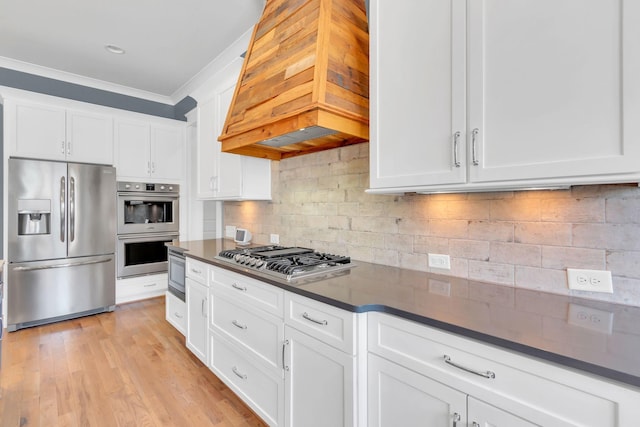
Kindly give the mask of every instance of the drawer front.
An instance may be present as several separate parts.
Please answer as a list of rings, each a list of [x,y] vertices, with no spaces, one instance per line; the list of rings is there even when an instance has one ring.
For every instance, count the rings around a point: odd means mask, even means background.
[[[284,339],[284,327],[282,319],[250,308],[245,308],[237,301],[212,291],[210,294],[212,303],[212,313],[210,326],[220,334],[233,341],[262,360],[268,365],[275,370],[282,368],[282,346]]]
[[[213,279],[213,285],[219,291],[242,301],[243,304],[249,304],[266,312],[281,318],[283,317],[284,295],[284,290],[279,288],[221,268],[212,267]]]
[[[356,328],[356,314],[301,296],[287,292],[285,296],[286,311],[285,316],[285,323],[325,343],[350,354],[356,354],[355,332]]]
[[[165,296],[166,316],[166,320],[170,323],[179,331],[184,335],[186,334],[186,306],[185,302],[181,300],[174,295],[166,291]]]
[[[120,279],[116,281],[116,303],[118,304],[140,300],[156,297],[164,295],[168,287],[168,283],[167,274],[162,274],[158,275],[153,275],[136,277],[124,279]]]
[[[214,373],[222,379],[224,383],[237,393],[253,410],[271,426],[284,426],[284,378],[271,375],[263,368],[257,366],[244,356],[242,350],[227,341],[212,330],[211,335],[210,366]]]
[[[469,339],[446,333],[437,329],[381,313],[368,313],[368,351],[377,354],[442,383],[477,397],[490,404],[512,413],[528,415],[524,417],[541,425],[557,425],[558,419],[566,419],[566,425],[590,425],[607,426],[616,425],[614,420],[618,417],[616,402],[589,382],[598,381],[537,360]]]
[[[207,276],[208,278],[208,264],[199,261],[192,258],[186,257],[185,261],[186,269],[185,273],[186,277],[205,285],[208,285]]]

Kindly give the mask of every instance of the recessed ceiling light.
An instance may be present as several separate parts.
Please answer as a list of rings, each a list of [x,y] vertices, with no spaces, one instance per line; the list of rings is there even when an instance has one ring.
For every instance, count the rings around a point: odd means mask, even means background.
[[[116,54],[124,54],[125,52],[125,50],[115,45],[105,45],[105,49],[110,52]]]

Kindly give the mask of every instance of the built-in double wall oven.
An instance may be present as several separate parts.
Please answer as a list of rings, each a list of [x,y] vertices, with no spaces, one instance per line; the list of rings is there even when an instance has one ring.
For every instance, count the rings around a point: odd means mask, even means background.
[[[117,182],[117,189],[118,222],[117,229],[117,278],[124,278],[134,276],[167,272],[168,264],[167,248],[165,244],[179,238],[179,185],[173,184],[158,184],[134,182]]]

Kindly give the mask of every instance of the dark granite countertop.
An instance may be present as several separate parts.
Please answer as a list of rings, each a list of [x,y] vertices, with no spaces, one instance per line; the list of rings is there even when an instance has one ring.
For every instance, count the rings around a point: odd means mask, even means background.
[[[511,287],[356,261],[357,266],[336,277],[307,279],[289,282],[214,259],[221,250],[235,248],[235,242],[225,239],[180,242],[175,240],[172,245],[183,249],[187,256],[234,271],[331,305],[355,312],[379,311],[392,314],[464,336],[625,383],[640,388],[640,308]],[[602,319],[611,319],[612,328],[604,332],[587,327],[573,325],[568,321],[569,313],[575,310],[588,315],[595,313]]]

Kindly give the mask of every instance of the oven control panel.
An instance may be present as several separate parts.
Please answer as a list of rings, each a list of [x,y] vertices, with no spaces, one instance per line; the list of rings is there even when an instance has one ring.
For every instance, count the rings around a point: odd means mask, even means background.
[[[121,193],[129,192],[144,193],[179,193],[179,184],[164,184],[152,183],[134,182],[130,182],[118,181],[117,184],[117,191]]]

